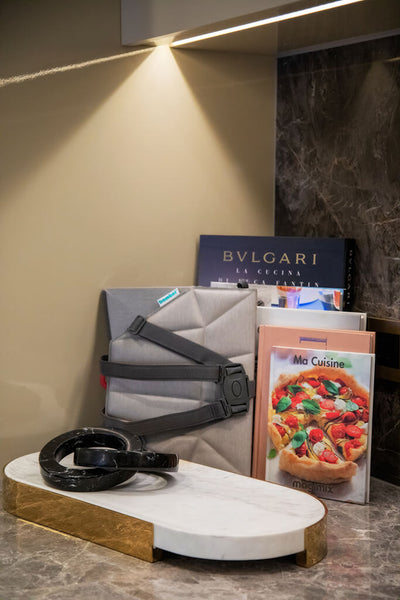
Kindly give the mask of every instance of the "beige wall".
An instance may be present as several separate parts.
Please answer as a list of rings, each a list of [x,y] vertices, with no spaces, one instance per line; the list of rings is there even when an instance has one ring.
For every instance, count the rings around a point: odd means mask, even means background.
[[[98,358],[107,348],[106,321],[99,294],[105,287],[189,284],[194,283],[198,234],[273,234],[273,181],[275,60],[260,56],[170,51],[166,48],[46,74],[38,71],[127,52],[119,46],[119,2],[108,0],[36,1],[9,0],[3,3],[0,13],[0,78],[0,115],[2,132],[0,138],[0,262],[1,284],[0,463],[40,448],[49,438],[80,425],[98,425],[105,395],[98,383]],[[20,82],[10,77],[36,72],[39,76]]]

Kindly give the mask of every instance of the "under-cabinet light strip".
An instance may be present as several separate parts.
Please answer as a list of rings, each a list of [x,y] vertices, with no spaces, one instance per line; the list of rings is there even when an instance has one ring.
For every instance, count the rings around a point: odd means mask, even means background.
[[[174,47],[224,35],[279,22],[331,9],[363,1],[365,0],[336,0],[327,4],[320,5],[301,10],[291,12],[235,26],[203,34],[201,34],[172,42],[170,45]]]

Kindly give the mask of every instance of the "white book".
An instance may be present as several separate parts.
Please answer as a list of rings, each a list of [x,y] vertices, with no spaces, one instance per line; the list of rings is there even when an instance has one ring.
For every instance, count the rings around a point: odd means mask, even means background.
[[[293,327],[305,326],[308,328],[316,328],[365,331],[367,323],[367,313],[344,311],[325,311],[308,309],[304,310],[266,306],[257,306],[257,328],[261,325],[269,325]]]
[[[262,285],[254,284],[243,281],[242,285],[234,282],[226,282],[212,281],[209,287],[225,288],[248,287],[257,291],[257,298],[260,305],[266,306],[312,310],[333,311],[339,311],[343,309],[344,304],[345,288],[297,287],[282,285]]]

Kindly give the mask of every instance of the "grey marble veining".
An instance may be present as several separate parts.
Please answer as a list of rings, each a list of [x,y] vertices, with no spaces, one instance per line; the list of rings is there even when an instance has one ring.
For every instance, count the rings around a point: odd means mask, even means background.
[[[355,263],[355,295],[354,310],[368,312],[370,316],[400,318],[400,171],[400,36],[387,38],[280,59],[278,72],[276,183],[276,235],[299,235],[327,237],[355,237],[357,244]]]
[[[280,59],[278,73],[276,179],[276,235],[299,235],[323,237],[353,237],[356,241],[354,268],[354,310],[367,312],[370,317],[400,319],[400,35]],[[376,380],[375,390],[372,447],[372,473],[400,486],[400,384]]]
[[[400,385],[395,382],[386,381],[377,379],[375,382],[375,408],[374,412],[372,437],[373,443],[372,447],[373,457],[371,466],[373,475],[391,482],[400,486]]]
[[[371,503],[364,506],[328,501],[328,556],[320,563],[309,570],[296,566],[293,557],[269,560],[242,562],[232,562],[201,560],[165,553],[164,560],[154,563],[147,563],[111,550],[22,521],[3,511],[0,512],[0,600],[86,600],[94,598],[98,600],[171,600],[192,598],[200,600],[266,600],[270,599],[289,600],[296,599],[319,600],[329,596],[337,600],[400,599],[400,488],[373,478],[371,486]]]

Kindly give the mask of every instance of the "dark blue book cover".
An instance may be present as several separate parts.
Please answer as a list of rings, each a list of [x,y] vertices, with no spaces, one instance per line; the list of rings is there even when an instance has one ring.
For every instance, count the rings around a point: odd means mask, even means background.
[[[352,294],[352,270],[354,246],[354,240],[346,238],[326,238],[265,236],[235,236],[201,235],[200,240],[198,260],[198,286],[210,286],[212,282],[227,283],[237,283],[242,281],[255,285],[264,285],[318,288],[335,288],[344,290],[343,307],[348,310],[351,306]]]

